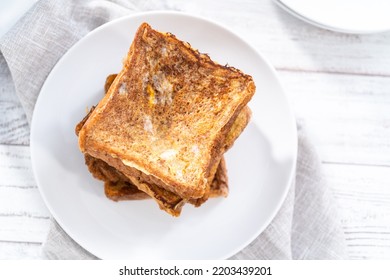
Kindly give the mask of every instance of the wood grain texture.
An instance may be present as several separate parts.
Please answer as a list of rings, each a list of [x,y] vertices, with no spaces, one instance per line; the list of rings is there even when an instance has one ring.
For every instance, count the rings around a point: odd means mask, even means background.
[[[0,187],[1,189],[9,187],[24,188],[36,188],[36,184],[33,176],[31,163],[30,152],[30,148],[27,146],[4,145],[0,145],[0,174],[3,174],[0,177]]]
[[[324,176],[333,190],[336,197],[342,218],[342,222],[345,233],[350,257],[354,259],[390,259],[390,167],[366,166],[338,164],[323,164],[323,170]]]
[[[0,145],[0,217],[0,241],[29,242],[42,242],[46,236],[49,224],[49,212],[43,202],[33,177],[31,166],[30,151],[29,147],[22,146]]]
[[[194,13],[226,25],[246,39],[265,55],[277,69],[318,72],[347,73],[366,75],[390,76],[390,32],[380,34],[362,35],[349,35],[325,30],[312,26],[297,19],[281,9],[271,0],[249,0],[239,1],[235,0],[215,1],[211,2],[206,0],[190,1],[173,0],[168,2],[167,6],[174,9]]]
[[[315,140],[316,145],[323,161],[328,162],[359,164],[382,165],[390,166],[390,77],[364,76],[301,72],[279,71],[280,77],[297,118],[302,119]]]
[[[0,216],[0,241],[17,242],[36,242],[40,243],[44,241],[48,233],[50,222],[50,218],[40,218],[29,216],[29,213],[24,213],[23,216],[11,215],[3,217],[4,216]]]
[[[390,259],[390,50],[390,32],[370,35],[349,35],[323,30],[299,21],[280,9],[270,0],[243,0],[209,1],[203,0],[191,1],[171,0],[165,2],[165,8],[189,12],[214,20],[227,26],[251,43],[276,67],[296,115],[302,120],[312,135],[323,162],[324,174],[333,190],[340,210],[350,257],[354,259]],[[40,196],[32,175],[29,150],[29,127],[21,105],[16,97],[9,72],[4,70],[0,74],[0,259],[39,259],[41,242],[45,239],[49,224],[49,214]],[[0,64],[5,63],[0,54]]]
[[[0,240],[0,260],[34,260],[41,259],[41,243],[11,242],[1,242]]]

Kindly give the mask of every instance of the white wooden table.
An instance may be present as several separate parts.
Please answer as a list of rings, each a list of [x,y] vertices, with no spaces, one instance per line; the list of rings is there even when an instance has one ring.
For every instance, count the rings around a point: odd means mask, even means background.
[[[323,30],[299,21],[280,9],[270,0],[179,1],[175,0],[166,2],[167,8],[189,12],[207,17],[226,25],[245,38],[270,60],[277,70],[297,117],[305,122],[308,130],[312,135],[322,160],[323,171],[334,191],[340,209],[350,257],[354,259],[371,259],[390,258],[390,32],[372,35],[346,35]],[[0,85],[0,259],[32,259],[39,258],[40,247],[48,230],[49,214],[40,196],[31,171],[29,144],[29,127],[20,104],[14,94],[14,88]]]

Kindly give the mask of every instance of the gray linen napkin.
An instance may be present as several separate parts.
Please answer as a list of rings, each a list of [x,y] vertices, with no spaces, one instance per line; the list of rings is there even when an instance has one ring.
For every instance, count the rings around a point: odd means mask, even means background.
[[[8,66],[13,80],[16,92],[30,122],[36,99],[47,76],[55,64],[68,49],[83,36],[100,25],[115,18],[139,11],[151,10],[164,8],[160,1],[127,1],[123,0],[101,1],[79,1],[41,0],[0,40],[0,67]],[[321,163],[304,130],[299,124],[298,128],[299,142],[299,151],[295,184],[291,188],[282,207],[272,222],[263,233],[258,236],[251,244],[231,258],[233,259],[347,259],[344,234],[341,229],[337,208],[330,189],[326,184],[321,172]],[[52,224],[46,241],[43,246],[42,257],[50,259],[97,259],[72,240],[53,219]],[[5,74],[1,79],[9,77]],[[8,70],[2,69],[1,74]]]

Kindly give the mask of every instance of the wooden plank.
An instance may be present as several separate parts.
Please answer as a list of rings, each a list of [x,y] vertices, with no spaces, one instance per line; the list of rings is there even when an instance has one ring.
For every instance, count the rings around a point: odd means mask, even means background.
[[[24,213],[21,215],[12,215],[0,216],[0,241],[25,242],[43,242],[46,238],[49,229],[50,221],[49,217],[40,217],[30,216],[30,213]]]
[[[250,0],[240,1],[233,0],[217,1],[209,1],[205,0],[191,1],[172,0],[166,3],[167,7],[199,15],[216,21],[225,25],[245,38],[267,57],[274,66],[280,69],[296,70],[363,74],[390,76],[390,32],[370,35],[351,35],[333,32],[312,26],[295,18],[281,9],[271,1],[267,0],[259,1]]]
[[[46,207],[37,188],[32,189],[28,187],[24,188],[12,187],[8,187],[10,188],[0,186],[0,217],[21,217],[38,218],[40,219],[49,217],[49,212]],[[0,233],[0,241],[1,239],[1,235]]]
[[[42,259],[41,254],[41,244],[39,243],[27,243],[5,242],[1,242],[0,240],[0,260],[20,260],[18,259],[27,260],[33,260]]]
[[[34,181],[31,166],[29,147],[23,146],[18,146],[0,145],[0,237],[0,241],[14,241],[41,242],[44,240],[49,224],[49,213],[41,197]]]
[[[389,222],[390,212],[390,167],[367,166],[335,164],[323,164],[323,173],[329,184],[333,189],[341,215],[343,228],[346,234],[346,240],[350,257],[354,259],[390,259],[390,226]]]
[[[323,161],[328,162],[380,165],[390,165],[390,78],[347,75],[335,75],[323,73],[316,73],[280,71],[280,76],[297,118],[303,120],[308,131],[313,137],[314,142]]]
[[[36,185],[32,171],[31,161],[30,154],[30,148],[27,146],[0,145],[0,175],[0,187],[3,188],[9,187],[24,188],[36,188]]]

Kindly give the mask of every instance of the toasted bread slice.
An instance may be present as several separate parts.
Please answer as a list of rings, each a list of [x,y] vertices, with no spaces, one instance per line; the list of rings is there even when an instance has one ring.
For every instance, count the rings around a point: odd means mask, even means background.
[[[136,200],[151,199],[151,197],[147,194],[141,191],[135,186],[131,183],[129,183],[125,181],[121,181],[115,182],[105,181],[104,184],[104,190],[106,197],[114,201],[121,201]]]
[[[114,181],[104,180],[104,189],[106,196],[110,199],[115,201],[128,200],[133,200],[150,199],[151,197],[145,193],[141,191],[134,185],[130,181],[127,177],[123,180],[121,179]],[[228,188],[228,180],[226,166],[224,158],[223,157],[219,165],[210,189],[209,198],[223,197],[227,197],[229,191]],[[92,158],[95,160],[104,163],[104,162],[98,159]],[[175,204],[169,207],[171,208],[175,208]],[[96,173],[91,172],[95,177]]]
[[[185,201],[179,196],[156,185],[151,182],[141,181],[142,173],[137,176],[133,176],[129,178],[113,167],[101,160],[85,154],[85,161],[88,168],[94,177],[105,182],[104,186],[106,196],[111,199],[117,201],[119,200],[142,199],[150,196],[156,201],[161,209],[174,216],[178,216]],[[216,171],[209,190],[202,198],[189,200],[188,202],[196,206],[199,206],[206,201],[209,197],[228,196],[228,186],[227,173],[224,158],[222,158]],[[227,138],[231,141],[226,143],[226,149],[230,148],[235,139],[233,136],[238,136],[244,128],[249,120],[250,116],[250,110],[246,107],[240,114]],[[76,134],[77,134],[95,107],[92,107],[89,113],[76,127]],[[136,187],[137,183],[142,186],[142,192]]]
[[[220,163],[216,164],[215,171],[213,171],[210,179],[212,183],[210,185],[209,191],[206,191],[202,198],[189,200],[189,204],[190,203],[198,207],[203,203],[210,197],[225,196],[225,198],[228,194],[227,172],[224,158],[222,158]],[[250,110],[247,106],[239,115],[233,125],[231,130],[227,136],[225,143],[224,150],[228,150],[233,144],[235,140],[246,126],[250,118],[251,114]],[[118,200],[121,193],[116,190],[122,189],[124,197],[129,197],[126,191],[126,184],[108,184],[106,181],[105,187],[105,191],[109,198],[109,194],[114,194],[113,200]],[[104,88],[106,93],[110,87],[117,75],[115,74],[110,74],[106,79]],[[136,192],[132,192],[136,197]],[[111,186],[112,191],[108,190]],[[85,122],[86,118],[82,121]],[[119,188],[120,185],[123,188]]]
[[[108,198],[116,201],[120,200],[141,199],[146,198],[148,195],[156,201],[161,209],[174,216],[178,216],[180,214],[182,207],[186,201],[176,194],[160,187],[152,182],[148,181],[148,177],[139,172],[136,174],[125,175],[105,162],[86,154],[85,155],[86,164],[89,170],[95,178],[105,181],[105,193]],[[188,200],[189,203],[199,206],[206,201],[209,197],[228,196],[228,184],[226,166],[223,156],[214,175],[209,191],[202,198]],[[248,108],[245,108],[236,121],[242,123],[234,125],[243,129],[249,120],[250,112]],[[241,131],[231,129],[231,133],[238,136]],[[227,143],[226,148],[230,148],[233,143],[231,140],[231,144]],[[227,139],[235,139],[228,136]],[[82,126],[81,122],[78,127]]]
[[[104,181],[104,187],[105,195],[110,199],[115,201],[128,200],[138,200],[150,198],[152,197],[140,190],[125,176],[122,173],[101,160],[85,154],[85,162],[89,170],[94,177],[100,180]],[[222,196],[226,197],[228,194],[228,183],[226,166],[223,156],[214,175],[209,191],[203,198],[188,201],[198,207],[210,197],[217,197]],[[148,193],[152,193],[154,199],[158,200],[161,209],[175,216],[179,215],[183,204],[181,198],[176,195],[154,186],[148,185]],[[236,121],[242,123],[235,123],[232,127],[240,127],[244,128],[249,120],[250,115],[240,114]],[[91,114],[95,107],[93,106],[85,117],[76,125],[75,132],[78,137],[79,132]],[[226,146],[230,147],[234,141],[234,135],[238,135],[242,132],[232,128],[232,132],[228,134]],[[117,75],[113,73],[106,78],[104,88],[106,93]],[[241,116],[242,116],[246,116],[245,121]],[[249,107],[245,110],[249,111]]]
[[[139,28],[125,60],[123,69],[114,81],[107,94],[98,105],[80,131],[79,144],[81,151],[103,160],[130,178],[137,178],[137,171],[148,177],[148,180],[138,180],[137,187],[143,191],[143,183],[155,184],[160,187],[177,194],[185,200],[194,199],[202,197],[210,183],[208,179],[215,163],[221,159],[226,137],[238,115],[253,95],[255,88],[252,78],[233,68],[215,64],[209,57],[194,50],[186,43],[178,40],[175,36],[153,30],[148,24],[144,23]]]
[[[148,184],[146,193],[138,189],[130,180],[130,179],[117,170],[101,160],[85,154],[85,161],[89,170],[95,178],[104,181],[104,188],[106,196],[110,199],[115,201],[126,200],[136,200],[149,198],[152,196],[158,203],[161,209],[169,213],[174,216],[179,216],[183,203],[181,198],[175,194],[162,190],[157,186]],[[226,165],[223,156],[214,175],[209,191],[202,198],[189,200],[189,203],[199,206],[203,203],[210,197],[228,196],[228,185]],[[247,106],[240,114],[233,125],[231,130],[227,137],[225,145],[225,149],[230,148],[233,144],[235,139],[245,127],[250,118],[250,111]],[[95,107],[93,106],[88,113],[76,127],[76,135],[78,135],[80,130],[87,120]],[[104,88],[106,93],[117,74],[112,74],[107,77]],[[150,197],[147,193],[152,194]]]
[[[165,190],[154,184],[142,183],[143,191],[140,191],[129,178],[113,167],[101,160],[85,154],[85,161],[88,168],[94,177],[105,182],[104,186],[106,196],[111,199],[116,201],[121,200],[129,200],[144,199],[150,197],[154,198],[158,203],[161,209],[174,216],[178,216],[185,201],[176,194]],[[221,159],[210,187],[210,191],[201,198],[197,199],[193,199],[189,201],[192,205],[199,206],[203,203],[210,197],[227,196],[228,192],[228,186],[227,173],[224,158]],[[227,138],[230,142],[226,142],[226,148],[230,148],[234,141],[234,136],[238,137],[242,130],[246,125],[250,117],[250,110],[246,107],[240,114]],[[94,109],[93,106],[87,115],[76,127],[76,135],[78,135],[80,130]],[[140,178],[131,177],[134,181],[140,181]]]
[[[134,200],[147,198],[151,198],[145,193],[141,191],[125,176],[120,172],[103,161],[86,154],[85,157],[85,162],[91,174],[96,178],[105,182],[105,192],[107,197],[115,201],[122,200]],[[217,170],[213,181],[212,182],[210,190],[210,197],[227,196],[228,194],[228,183],[226,166],[224,158],[222,158]],[[172,197],[173,195],[168,193],[167,195]],[[166,201],[173,201],[171,200],[163,199]]]
[[[103,161],[92,157],[88,155],[85,155],[85,160],[89,170],[94,177],[100,180],[104,181],[104,189],[106,196],[110,199],[115,201],[126,200],[137,200],[151,198],[148,194],[140,190],[125,176],[114,168],[110,166]],[[148,186],[148,189],[154,191],[153,198],[158,200],[161,209],[175,216],[179,215],[184,202],[183,199],[172,193],[160,188],[156,188],[155,186]],[[211,197],[228,196],[228,185],[226,165],[224,159],[222,159],[219,165],[214,179],[211,186],[209,196]],[[193,202],[194,205],[197,202]]]
[[[109,198],[115,201],[124,200],[136,200],[150,198],[147,194],[141,191],[131,183],[129,179],[117,170],[108,165],[103,161],[86,154],[84,159],[89,170],[95,178],[99,179],[104,181],[105,194]],[[210,193],[202,198],[201,199],[191,200],[189,202],[197,206],[206,201],[208,197],[217,197],[222,196],[226,197],[228,194],[228,180],[226,166],[223,156],[214,175],[210,189]],[[250,115],[246,114],[240,114],[238,118],[235,122],[230,133],[228,135],[226,145],[226,150],[233,145],[235,135],[241,134],[240,127],[244,128],[249,120]],[[111,85],[117,76],[117,74],[110,74],[106,79],[104,87],[105,94],[107,93]],[[76,127],[76,135],[77,135],[95,107],[92,107],[90,111]],[[245,109],[249,112],[249,107]]]
[[[148,185],[148,192],[141,191],[133,184],[131,179],[136,180],[133,178],[129,178],[114,168],[103,161],[86,154],[85,155],[85,162],[89,170],[94,177],[100,180],[104,181],[104,190],[107,197],[115,201],[124,200],[133,200],[144,199],[152,197],[157,200],[160,207],[163,210],[174,216],[178,216],[185,201],[176,195],[157,186],[153,185]]]
[[[140,180],[142,175],[143,174],[139,174],[139,177],[126,176],[115,168],[103,161],[88,154],[84,154],[85,162],[91,174],[97,179],[104,181],[104,191],[106,196],[110,199],[115,201],[126,200],[136,200],[149,198],[153,198],[158,204],[160,208],[173,216],[179,216],[182,208],[185,202],[181,197],[150,182],[146,183]],[[89,112],[80,123],[77,124],[75,131],[77,136],[78,134],[95,107],[92,107]],[[215,194],[219,193],[224,194],[224,190],[215,190]],[[219,177],[227,176],[221,174]],[[218,188],[217,184],[215,183],[215,188]],[[137,186],[133,183],[133,182],[137,182]],[[222,188],[226,188],[225,186],[221,186]]]

